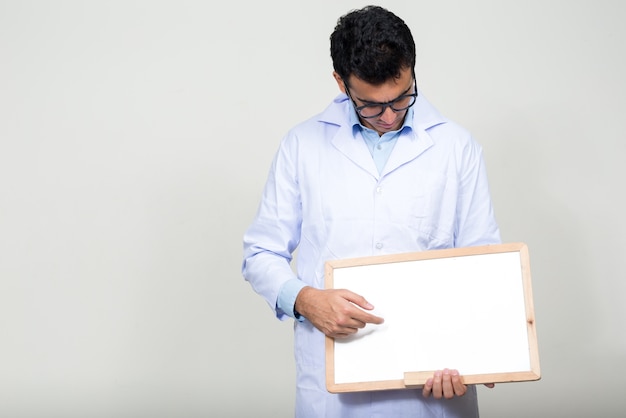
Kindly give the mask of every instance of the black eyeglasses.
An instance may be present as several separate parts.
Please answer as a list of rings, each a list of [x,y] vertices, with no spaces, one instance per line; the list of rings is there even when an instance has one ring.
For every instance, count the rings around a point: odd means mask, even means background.
[[[413,85],[415,92],[411,94],[406,94],[411,88],[407,89],[404,93],[395,99],[384,103],[372,103],[360,106],[357,106],[349,91],[348,85],[344,79],[344,85],[348,96],[352,102],[357,113],[364,118],[373,118],[379,116],[384,113],[387,108],[391,108],[395,112],[400,112],[406,110],[415,104],[418,95],[416,83],[415,77]]]

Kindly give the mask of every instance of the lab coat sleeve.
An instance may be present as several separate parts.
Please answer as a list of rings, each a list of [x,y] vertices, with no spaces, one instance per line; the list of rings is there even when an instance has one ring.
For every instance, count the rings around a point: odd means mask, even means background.
[[[457,221],[455,237],[455,247],[462,247],[495,244],[501,243],[500,233],[495,217],[489,190],[485,165],[481,146],[472,141],[467,144],[462,157],[461,171],[459,175],[460,188],[459,201],[457,208]]]
[[[297,175],[297,144],[288,137],[282,142],[273,160],[256,216],[252,223],[244,235],[242,274],[258,294],[262,296],[279,319],[289,318],[277,305],[278,296],[281,288],[287,281],[297,279],[291,267],[292,254],[299,242],[302,217],[302,208]]]

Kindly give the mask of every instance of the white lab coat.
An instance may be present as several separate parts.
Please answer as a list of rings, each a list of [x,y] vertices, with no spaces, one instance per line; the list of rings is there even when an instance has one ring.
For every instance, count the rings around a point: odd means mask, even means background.
[[[379,174],[361,135],[349,125],[350,103],[342,93],[320,114],[294,127],[284,138],[273,161],[256,218],[244,235],[243,275],[282,320],[287,316],[275,306],[282,283],[295,277],[289,263],[297,246],[297,278],[311,286],[323,288],[325,260],[413,251],[500,243],[499,231],[493,213],[481,149],[467,131],[444,117],[420,94],[414,107],[412,128],[403,129],[383,171]],[[413,390],[369,392],[334,395],[325,390],[324,335],[306,321],[295,323],[295,353],[297,372],[296,417],[478,417],[475,388],[471,387],[464,397],[451,400],[422,399],[420,392]],[[362,295],[367,299],[374,295]]]

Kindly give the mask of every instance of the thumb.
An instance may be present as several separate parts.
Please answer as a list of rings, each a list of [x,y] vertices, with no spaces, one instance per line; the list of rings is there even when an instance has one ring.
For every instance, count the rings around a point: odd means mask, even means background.
[[[345,299],[354,304],[362,308],[367,310],[371,310],[374,309],[374,305],[373,305],[369,302],[362,296],[353,292],[346,290],[344,295],[343,295]]]

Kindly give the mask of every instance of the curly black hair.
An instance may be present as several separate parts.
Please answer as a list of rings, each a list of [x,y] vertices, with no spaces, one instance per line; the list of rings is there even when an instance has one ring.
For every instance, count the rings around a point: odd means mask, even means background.
[[[330,51],[334,69],[343,80],[347,80],[349,76],[353,75],[370,84],[379,85],[393,78],[398,78],[401,70],[409,68],[414,72],[415,60],[415,43],[410,30],[403,20],[391,12],[379,6],[367,6],[361,9],[352,10],[338,19],[337,25],[330,37]]]

